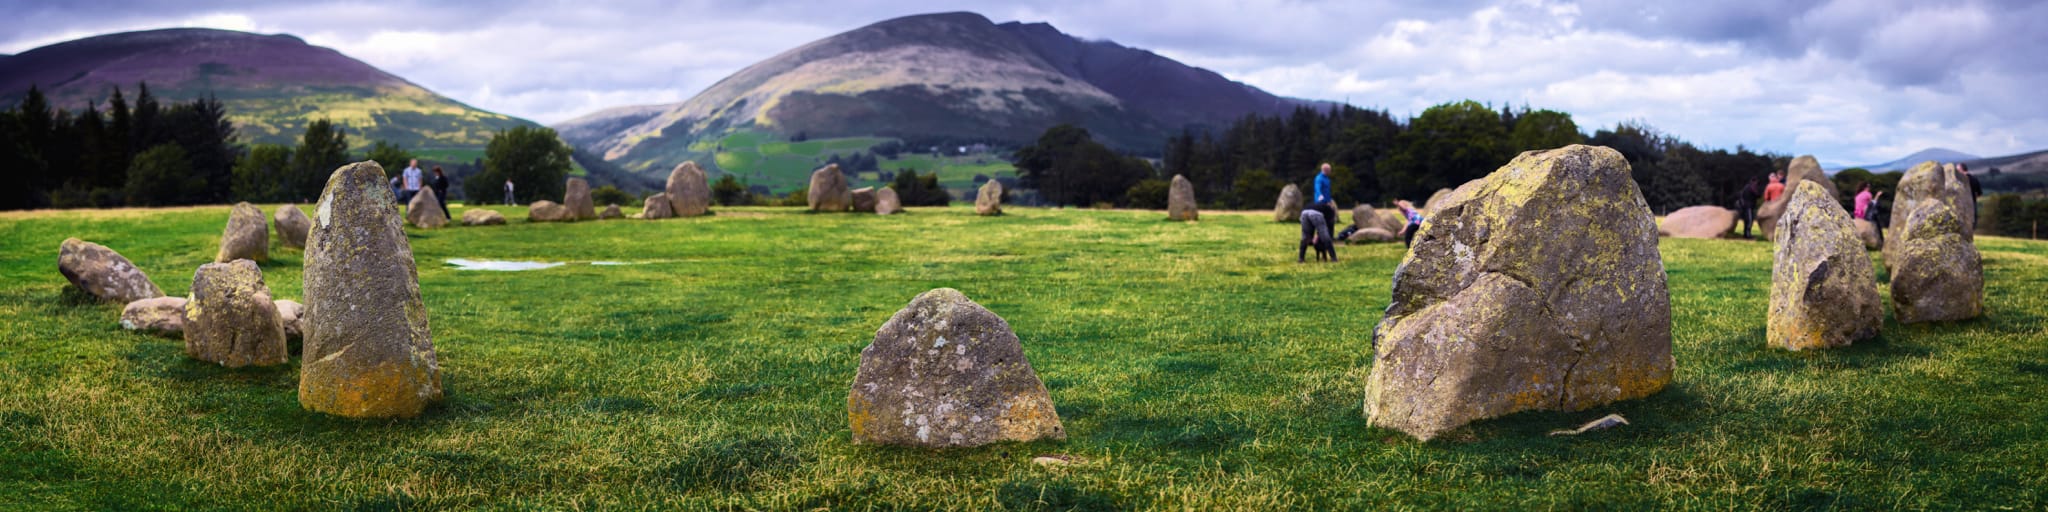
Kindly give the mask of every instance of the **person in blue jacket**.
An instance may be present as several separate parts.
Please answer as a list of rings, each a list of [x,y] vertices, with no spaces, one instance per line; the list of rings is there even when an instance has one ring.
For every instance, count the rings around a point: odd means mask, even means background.
[[[1332,167],[1329,163],[1322,163],[1319,172],[1314,178],[1313,187],[1314,193],[1310,208],[1322,212],[1326,220],[1333,223],[1338,219],[1336,212],[1335,202],[1332,193],[1331,171]]]

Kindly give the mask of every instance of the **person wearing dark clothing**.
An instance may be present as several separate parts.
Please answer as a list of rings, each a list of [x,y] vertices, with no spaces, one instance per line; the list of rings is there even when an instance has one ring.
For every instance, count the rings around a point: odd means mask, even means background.
[[[1982,194],[1981,187],[1977,179],[1970,173],[1965,164],[1958,163],[1957,167],[1971,192],[1973,212],[1973,219],[1978,212],[1977,209],[1977,200]]]
[[[1300,221],[1302,232],[1297,255],[1297,263],[1306,262],[1305,257],[1308,248],[1314,246],[1318,261],[1328,260],[1333,262],[1337,260],[1334,249],[1334,238],[1331,233],[1329,224],[1321,212],[1311,208],[1303,210],[1300,215]]]
[[[449,213],[446,205],[448,197],[449,180],[440,166],[435,166],[432,171],[434,175],[429,184],[430,188],[434,191],[440,207],[445,215]]]
[[[1404,246],[1412,247],[1412,240],[1426,218],[1407,200],[1396,201],[1397,207],[1407,221],[1399,234],[1404,239]]]
[[[1757,178],[1752,178],[1743,189],[1739,192],[1736,203],[1738,218],[1742,224],[1743,239],[1751,239],[1752,226],[1756,221],[1756,201],[1761,193],[1761,188]]]

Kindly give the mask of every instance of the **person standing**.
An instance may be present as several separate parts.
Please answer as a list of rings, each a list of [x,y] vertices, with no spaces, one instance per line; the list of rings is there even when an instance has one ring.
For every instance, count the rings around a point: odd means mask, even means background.
[[[446,205],[448,197],[448,192],[450,183],[443,170],[440,166],[434,166],[432,170],[434,175],[429,184],[436,196],[437,201],[444,215],[448,215],[449,212]]]
[[[1957,163],[1957,168],[1961,178],[1966,182],[1971,193],[1973,213],[1973,218],[1976,218],[1977,211],[1977,200],[1982,194],[1980,185],[1978,181],[1969,171],[1966,165],[1962,163]]]
[[[503,183],[503,203],[509,206],[516,206],[514,191],[514,183],[508,179]]]
[[[1736,205],[1738,217],[1743,227],[1743,239],[1752,239],[1752,227],[1755,223],[1756,209],[1756,201],[1761,192],[1758,178],[1752,177],[1738,194]]]
[[[1402,237],[1406,247],[1412,247],[1412,240],[1426,218],[1409,202],[1405,200],[1397,200],[1396,206],[1408,221],[1397,235]]]
[[[1337,217],[1333,195],[1331,190],[1332,186],[1331,176],[1332,166],[1328,163],[1322,163],[1318,173],[1314,179],[1313,186],[1314,197],[1312,203],[1312,209],[1322,212],[1325,219],[1333,222]]]
[[[424,172],[418,168],[418,159],[412,159],[401,174],[402,184],[402,196],[399,202],[409,204],[411,200],[421,190],[425,183]]]
[[[1786,186],[1783,182],[1784,176],[1782,172],[1772,172],[1769,177],[1770,183],[1764,188],[1763,199],[1764,204],[1774,201],[1784,194]]]
[[[1881,197],[1882,193],[1880,192],[1873,194],[1870,183],[1865,182],[1859,188],[1859,192],[1854,198],[1854,209],[1852,219],[1871,220],[1870,215],[1872,211],[1871,207]]]

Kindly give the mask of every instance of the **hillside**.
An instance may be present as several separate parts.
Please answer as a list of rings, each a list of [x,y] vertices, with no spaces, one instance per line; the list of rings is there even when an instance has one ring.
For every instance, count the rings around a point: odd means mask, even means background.
[[[391,141],[412,149],[482,149],[493,133],[532,122],[464,105],[331,49],[310,45],[291,35],[263,35],[212,29],[166,29],[103,35],[54,44],[0,59],[0,104],[14,104],[35,84],[60,108],[79,110],[88,102],[104,101],[110,89],[118,85],[133,102],[137,83],[146,82],[155,96],[166,102],[216,95],[226,106],[246,143],[294,143],[308,121],[325,118],[347,125],[354,146],[366,146],[369,140]]]
[[[913,142],[981,141],[1018,146],[1036,138],[1047,127],[1061,123],[1081,124],[1109,144],[1126,149],[1156,149],[1165,136],[1189,124],[1219,126],[1250,113],[1273,114],[1312,102],[1279,97],[1140,49],[1074,37],[1045,24],[995,23],[974,13],[942,13],[887,20],[806,44],[740,70],[683,103],[608,109],[556,125],[568,142],[633,172],[661,172],[681,160],[715,161],[719,140],[732,133],[751,132],[786,138],[797,134],[812,138],[883,137]]]
[[[1929,160],[1948,162],[1965,162],[1982,159],[1981,157],[1945,148],[1928,148],[1886,163],[1857,166],[1873,172],[1903,171],[1909,169],[1913,166]]]

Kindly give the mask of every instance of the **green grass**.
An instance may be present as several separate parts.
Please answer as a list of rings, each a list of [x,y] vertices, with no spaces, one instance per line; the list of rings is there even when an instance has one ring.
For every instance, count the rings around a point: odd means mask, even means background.
[[[2048,490],[2048,244],[1984,237],[1988,316],[1960,323],[1902,326],[1888,320],[1881,338],[1836,350],[1800,354],[1765,348],[1762,338],[1771,261],[1767,245],[1734,241],[1664,240],[1679,371],[1671,387],[1650,398],[1577,412],[1530,412],[1475,424],[1427,445],[1367,424],[1361,413],[1371,333],[1386,303],[1400,245],[1341,247],[1342,264],[1293,264],[1295,225],[1207,211],[1200,223],[1165,223],[1161,212],[1013,209],[1004,217],[978,218],[965,208],[915,209],[903,216],[817,215],[786,209],[725,208],[712,218],[528,225],[515,207],[511,226],[410,232],[448,397],[421,417],[402,421],[349,421],[301,411],[294,397],[298,367],[230,370],[186,359],[178,341],[121,331],[118,306],[78,302],[54,267],[60,240],[70,235],[104,243],[127,255],[171,294],[186,294],[193,270],[213,255],[227,208],[208,208],[0,214],[0,437],[0,503],[11,509],[273,508],[710,509],[1634,509],[2042,509]],[[1010,322],[1056,402],[1070,439],[945,451],[851,445],[844,402],[861,350],[888,317],[921,291],[954,286]],[[645,262],[503,273],[451,271],[445,258]],[[275,297],[300,299],[302,254],[280,249],[263,269]],[[1574,438],[1543,435],[1612,412],[1633,424]],[[1080,456],[1086,464],[1051,469],[1028,462],[1040,453]]]
[[[809,175],[835,154],[850,155],[893,139],[874,137],[856,137],[813,139],[802,142],[771,141],[776,135],[763,132],[739,131],[727,135],[713,144],[699,142],[689,149],[711,154],[719,169],[736,176],[748,184],[768,186],[775,194],[784,194],[808,186]],[[957,195],[969,194],[980,185],[974,182],[973,176],[1014,177],[1017,172],[1012,164],[991,155],[978,155],[963,157],[936,157],[905,152],[899,158],[882,160],[877,167],[892,172],[908,168],[923,173],[939,172],[941,185]],[[851,187],[886,186],[888,182],[868,173],[853,180]]]

